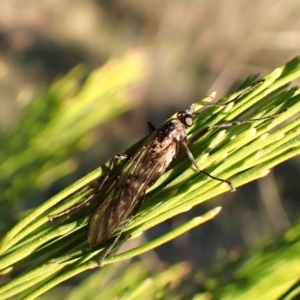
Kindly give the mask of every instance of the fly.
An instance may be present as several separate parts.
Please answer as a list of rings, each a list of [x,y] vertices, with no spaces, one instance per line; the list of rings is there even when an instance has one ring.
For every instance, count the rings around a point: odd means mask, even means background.
[[[148,122],[148,126],[151,133],[140,148],[130,157],[125,154],[117,154],[111,160],[106,174],[102,182],[95,193],[77,205],[59,214],[51,216],[50,219],[58,218],[78,208],[88,202],[100,193],[114,166],[115,161],[119,159],[126,161],[106,191],[101,196],[100,203],[91,216],[88,224],[87,235],[88,243],[92,246],[97,246],[102,244],[108,240],[119,227],[119,232],[110,246],[105,251],[99,261],[99,265],[101,268],[103,259],[110,253],[120,238],[121,234],[142,205],[147,189],[157,181],[177,156],[180,149],[184,148],[189,158],[198,172],[206,175],[215,180],[228,184],[232,192],[236,190],[231,181],[216,177],[201,169],[194,158],[188,146],[203,135],[208,131],[214,128],[226,128],[236,125],[270,119],[280,114],[280,113],[257,119],[241,121],[233,121],[228,123],[211,126],[201,131],[188,141],[187,136],[187,129],[193,125],[195,116],[199,112],[195,111],[192,104],[188,110],[178,112],[176,117],[165,122],[156,128],[152,123]],[[230,102],[235,101],[262,81],[251,86]],[[206,106],[224,106],[229,104],[210,104]],[[121,228],[120,225],[128,216],[130,216]]]

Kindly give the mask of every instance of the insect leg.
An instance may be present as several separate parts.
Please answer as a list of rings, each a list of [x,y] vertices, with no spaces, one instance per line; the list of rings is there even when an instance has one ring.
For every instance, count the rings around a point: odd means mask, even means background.
[[[144,200],[145,196],[143,195],[140,200],[135,206],[132,211],[131,214],[131,215],[121,228],[118,234],[115,238],[112,244],[106,249],[104,253],[99,260],[98,265],[99,263],[99,267],[102,267],[103,265],[103,260],[109,255],[116,244],[119,240],[121,236],[121,235],[125,229],[132,220],[136,214],[139,210]]]
[[[267,120],[271,119],[282,114],[282,113],[287,110],[284,110],[280,112],[269,116],[253,119],[250,120],[234,121],[226,123],[214,125],[206,128],[201,131],[188,141],[182,142],[182,144],[185,148],[188,155],[190,159],[196,167],[197,171],[205,174],[213,179],[219,180],[219,181],[228,183],[230,185],[232,193],[234,190],[235,192],[235,188],[233,185],[230,181],[215,177],[211,175],[203,170],[200,169],[193,156],[188,147],[188,145],[194,142],[210,130],[216,128],[228,128],[235,125],[240,125],[248,123],[253,123],[258,121]]]
[[[258,86],[264,82],[265,82],[265,79],[261,79],[253,83],[249,86],[246,88],[239,94],[233,99],[226,103],[224,104],[227,105],[232,102],[235,102],[245,95],[247,93],[251,91]]]
[[[244,120],[238,121],[238,120],[226,123],[213,125],[206,128],[205,128],[199,132],[193,137],[189,139],[186,143],[187,145],[191,144],[197,140],[205,134],[210,130],[216,128],[228,128],[235,125],[240,125],[248,123],[254,123],[258,121],[268,120],[278,116],[282,114],[284,112],[288,110],[286,109],[280,112],[269,116],[253,119],[248,120]]]
[[[236,125],[240,125],[248,123],[254,123],[258,121],[268,120],[278,116],[280,115],[287,110],[287,109],[278,113],[268,116],[254,119],[237,121],[228,122],[228,123],[219,124],[208,127],[208,130],[215,128],[227,128]]]
[[[119,240],[121,236],[121,235],[125,229],[132,220],[134,217],[134,215],[133,215],[128,218],[128,219],[121,228],[118,234],[115,238],[112,244],[106,249],[104,253],[101,257],[98,262],[99,267],[101,268],[103,265],[103,260],[109,255],[116,244]]]
[[[181,144],[183,145],[187,153],[189,158],[192,162],[196,168],[199,173],[202,173],[211,178],[218,181],[227,183],[230,187],[231,188],[231,192],[234,192],[236,190],[234,186],[231,181],[230,181],[216,177],[201,169],[197,163],[188,147],[186,142],[182,142]]]
[[[100,192],[103,187],[105,183],[108,179],[109,178],[109,174],[112,170],[114,166],[115,161],[120,159],[121,160],[128,160],[128,156],[125,154],[115,154],[112,158],[109,165],[108,169],[105,176],[100,185],[94,193],[93,193],[84,200],[83,201],[60,213],[53,215],[49,216],[49,220],[52,221],[65,215],[69,214],[69,213],[78,209],[87,203],[91,200]]]
[[[261,79],[253,83],[249,86],[246,88],[239,94],[233,99],[226,103],[206,103],[202,105],[205,107],[225,107],[230,103],[235,102],[245,95],[245,94],[249,92],[264,82],[265,82],[265,79]]]
[[[148,128],[150,133],[154,132],[155,130],[156,132],[156,128],[151,122],[147,122]]]

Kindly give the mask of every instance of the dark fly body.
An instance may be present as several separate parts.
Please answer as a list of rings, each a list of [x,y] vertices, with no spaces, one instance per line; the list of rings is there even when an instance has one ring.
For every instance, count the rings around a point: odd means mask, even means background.
[[[152,133],[138,150],[129,158],[127,158],[124,154],[116,156],[111,160],[110,170],[112,169],[114,160],[118,158],[124,159],[128,159],[102,198],[104,200],[93,213],[89,221],[87,238],[90,245],[95,246],[102,244],[108,239],[129,214],[135,214],[141,206],[147,189],[157,181],[176,157],[180,148],[184,147],[197,170],[204,173],[212,178],[229,184],[232,190],[235,190],[231,182],[215,177],[200,169],[188,147],[187,134],[187,128],[193,125],[194,115],[193,107],[187,111],[178,112],[177,117],[166,122],[155,129],[151,123],[148,123],[149,128]]]
[[[157,181],[160,176],[164,173],[171,163],[176,157],[181,147],[184,148],[197,171],[206,175],[215,180],[227,183],[230,187],[231,191],[236,191],[233,185],[230,181],[213,176],[200,168],[188,147],[188,145],[196,140],[209,130],[216,128],[225,128],[246,123],[251,123],[261,120],[267,120],[280,114],[277,114],[262,118],[243,121],[234,121],[229,123],[217,125],[207,128],[195,135],[191,140],[187,140],[187,129],[194,124],[194,118],[196,114],[192,105],[187,111],[178,112],[175,118],[167,121],[156,128],[150,122],[148,125],[151,133],[141,146],[137,149],[133,155],[129,157],[125,154],[119,154],[114,156],[111,161],[107,172],[97,191],[82,202],[66,211],[51,217],[53,219],[67,214],[83,205],[98,195],[100,196],[100,204],[95,210],[90,218],[88,225],[87,236],[88,243],[92,246],[101,245],[111,237],[118,228],[119,232],[115,238],[113,243],[105,251],[99,262],[100,267],[103,260],[112,250],[119,239],[122,232],[137,212],[143,202],[147,189]],[[102,188],[109,177],[109,173],[113,168],[116,159],[126,160],[126,161],[108,188],[102,192]],[[120,224],[129,216],[131,216],[124,224],[120,229]],[[245,91],[247,92],[258,84],[255,84]],[[224,106],[222,103],[208,106]],[[229,102],[237,100],[241,95]]]

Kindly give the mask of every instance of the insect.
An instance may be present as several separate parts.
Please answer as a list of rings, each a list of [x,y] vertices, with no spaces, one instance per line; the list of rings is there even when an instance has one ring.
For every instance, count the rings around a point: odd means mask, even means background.
[[[193,125],[195,116],[199,112],[195,111],[192,104],[189,109],[177,113],[176,117],[165,122],[156,128],[152,123],[148,122],[150,134],[139,148],[135,152],[132,156],[121,154],[114,155],[110,162],[107,172],[102,182],[95,192],[82,202],[68,210],[49,218],[53,219],[62,216],[92,200],[96,195],[100,194],[100,203],[91,216],[88,224],[87,235],[88,243],[92,246],[97,246],[102,244],[108,240],[114,233],[118,229],[120,229],[111,246],[106,249],[99,262],[99,266],[102,266],[102,261],[111,251],[120,238],[121,234],[142,205],[147,189],[156,182],[159,177],[164,173],[171,163],[176,157],[180,149],[184,148],[189,158],[198,172],[206,175],[215,180],[227,183],[232,191],[236,190],[231,181],[216,177],[201,169],[187,146],[199,138],[206,132],[214,128],[226,128],[236,125],[270,119],[280,114],[280,113],[257,119],[241,121],[233,121],[229,123],[216,125],[207,128],[198,133],[190,140],[187,139],[187,129]],[[109,186],[101,195],[100,193],[112,170],[117,159],[126,160],[126,161]],[[230,102],[236,101],[240,97],[260,83],[259,82],[251,86]],[[209,104],[206,106],[224,106],[228,104]],[[128,216],[130,216],[121,228],[120,225]]]

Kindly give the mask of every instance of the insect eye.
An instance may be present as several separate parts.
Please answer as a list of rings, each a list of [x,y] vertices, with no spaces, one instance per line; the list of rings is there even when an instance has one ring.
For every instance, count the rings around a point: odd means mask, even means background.
[[[183,121],[185,125],[189,127],[193,125],[194,118],[193,117],[191,114],[185,114]]]
[[[193,125],[193,121],[194,119],[193,115],[185,112],[186,111],[182,111],[177,113],[177,117],[185,126],[189,127]]]

